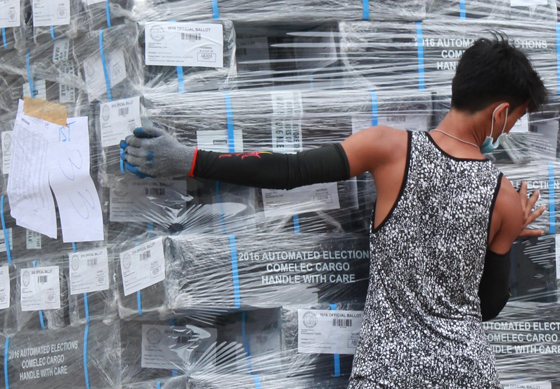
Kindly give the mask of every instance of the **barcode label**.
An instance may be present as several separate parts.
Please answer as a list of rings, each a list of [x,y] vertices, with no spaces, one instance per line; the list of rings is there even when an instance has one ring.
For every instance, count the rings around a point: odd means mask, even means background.
[[[87,259],[87,266],[97,266],[97,258],[90,258],[92,259]]]
[[[181,38],[182,40],[193,41],[198,41],[202,40],[202,38],[201,33],[181,33]]]
[[[160,196],[164,196],[165,194],[165,188],[145,188],[145,194],[147,195]]]
[[[123,108],[119,108],[118,111],[118,115],[121,116],[127,116],[129,113],[129,107],[125,107]]]
[[[151,258],[151,252],[149,251],[145,251],[147,252],[141,253],[139,255],[139,259],[142,260],[146,260],[150,258]]]
[[[38,276],[38,283],[40,284],[44,284],[48,282],[48,276],[44,275],[40,275],[42,276]]]
[[[352,319],[333,319],[333,327],[351,327],[352,325]]]

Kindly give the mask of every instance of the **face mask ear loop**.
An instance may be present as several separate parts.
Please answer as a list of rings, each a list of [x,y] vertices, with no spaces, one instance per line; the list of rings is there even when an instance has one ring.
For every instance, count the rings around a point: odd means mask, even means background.
[[[506,117],[505,119],[503,128],[501,133],[500,136],[503,135],[507,124],[507,120],[509,112],[509,107],[506,107]]]
[[[491,132],[489,136],[490,137],[492,137],[494,125],[494,123],[495,117],[494,119],[495,112],[505,103],[502,103],[494,109],[492,116],[491,125]],[[502,135],[505,129],[507,123],[508,109],[510,108],[506,108],[506,121],[504,122],[504,126],[500,135]]]

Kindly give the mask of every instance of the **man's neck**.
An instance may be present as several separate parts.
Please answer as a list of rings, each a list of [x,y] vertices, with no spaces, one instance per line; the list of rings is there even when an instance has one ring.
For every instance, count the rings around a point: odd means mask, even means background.
[[[479,146],[482,144],[486,136],[484,126],[485,128],[484,122],[478,113],[473,114],[457,110],[452,108],[437,127],[439,129],[458,138],[468,142],[471,142]]]

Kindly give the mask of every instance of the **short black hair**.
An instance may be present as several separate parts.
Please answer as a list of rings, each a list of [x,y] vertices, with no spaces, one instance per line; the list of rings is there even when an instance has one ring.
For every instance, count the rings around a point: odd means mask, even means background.
[[[525,54],[510,43],[504,34],[493,32],[494,39],[481,38],[475,41],[473,45],[464,52],[458,64],[452,83],[452,108],[473,113],[481,110],[493,103],[503,100],[509,102],[511,106],[510,112],[529,100],[528,111],[533,112],[546,103],[549,94],[540,77]]]

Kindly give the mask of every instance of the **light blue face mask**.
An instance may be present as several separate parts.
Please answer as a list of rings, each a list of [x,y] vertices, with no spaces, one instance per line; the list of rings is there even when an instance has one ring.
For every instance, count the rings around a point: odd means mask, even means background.
[[[504,133],[507,124],[508,108],[506,108],[506,119],[501,133],[497,139],[494,143],[492,137],[494,125],[494,114],[504,103],[496,107],[492,114],[492,118],[491,131],[490,135],[486,137],[483,143],[480,148],[481,153],[485,154],[490,153],[496,150],[500,143],[500,138],[507,136]]]

